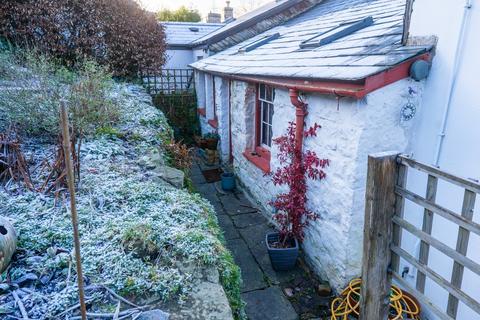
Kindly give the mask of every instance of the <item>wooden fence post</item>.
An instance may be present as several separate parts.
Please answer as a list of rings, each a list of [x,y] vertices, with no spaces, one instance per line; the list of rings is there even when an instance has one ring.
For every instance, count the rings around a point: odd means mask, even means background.
[[[390,248],[392,228],[392,220],[395,204],[395,195],[394,191],[398,172],[397,152],[387,152],[370,155],[368,159],[368,171],[366,192],[364,234],[362,272],[362,280],[360,306],[360,320],[383,320],[387,319],[389,308],[389,302],[391,283],[391,275],[388,270],[390,262],[391,253]]]

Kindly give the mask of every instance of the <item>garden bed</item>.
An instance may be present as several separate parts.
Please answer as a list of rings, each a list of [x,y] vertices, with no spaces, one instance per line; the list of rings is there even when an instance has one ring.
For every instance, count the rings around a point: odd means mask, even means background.
[[[161,309],[172,314],[170,319],[191,319],[193,315],[223,319],[232,318],[229,301],[235,317],[241,317],[242,307],[239,291],[240,273],[229,252],[225,249],[212,206],[198,195],[174,187],[163,179],[159,172],[165,166],[161,143],[172,134],[163,114],[152,106],[151,99],[141,87],[117,83],[111,93],[120,103],[119,121],[113,126],[103,128],[82,142],[80,156],[80,181],[78,186],[77,197],[83,266],[87,288],[88,312],[93,313],[114,313],[121,296],[134,303],[121,302],[121,309],[128,318],[144,309],[135,308],[133,304]],[[56,319],[79,315],[73,251],[72,228],[65,193],[47,194],[28,190],[21,182],[0,189],[0,215],[8,217],[13,223],[19,235],[18,250],[9,269],[1,275],[0,300],[0,314],[21,317],[20,311],[12,293],[16,291],[31,319]],[[40,136],[24,138],[22,147],[31,168],[38,168],[47,155],[55,151],[56,146]],[[39,170],[32,170],[32,180],[37,186],[44,178]]]

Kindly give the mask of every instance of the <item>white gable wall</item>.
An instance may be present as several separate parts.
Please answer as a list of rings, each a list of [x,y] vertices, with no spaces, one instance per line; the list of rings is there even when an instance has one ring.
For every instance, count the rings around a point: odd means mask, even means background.
[[[426,82],[423,107],[419,114],[420,125],[416,131],[416,138],[409,150],[415,159],[430,164],[437,165],[442,169],[464,177],[480,180],[480,127],[478,123],[480,116],[480,90],[478,89],[480,69],[478,61],[480,54],[480,0],[467,1],[463,0],[450,1],[422,0],[415,2],[410,31],[412,36],[436,35],[439,39],[431,72]],[[439,204],[457,213],[461,213],[463,190],[445,183],[438,183],[437,200]],[[452,248],[456,247],[458,226],[434,214],[432,235]],[[430,249],[428,265],[447,280],[451,280],[452,260],[437,250]],[[449,292],[427,279],[425,293],[441,310],[446,310]],[[480,277],[466,268],[461,288],[474,299],[480,301]],[[425,196],[427,178],[424,174],[414,174],[413,170],[408,177],[408,187],[421,195]],[[405,219],[421,229],[423,216],[423,210],[407,202]],[[467,257],[480,264],[480,237],[473,234],[470,237]],[[419,240],[404,233],[404,248],[416,257],[419,252]],[[479,315],[460,302],[457,319],[462,320],[480,319]],[[441,151],[437,159],[436,155],[442,129],[442,120],[445,114],[450,90],[451,102],[447,116]],[[461,37],[461,26],[465,10],[467,10],[463,43],[460,43],[458,71],[455,71],[455,52]],[[409,267],[410,271],[406,278],[414,287],[416,280],[416,270],[403,260],[400,268]],[[473,221],[480,223],[480,206],[477,199]],[[473,4],[470,9],[464,9],[467,3]],[[456,86],[451,84],[456,74]],[[428,319],[437,319],[432,315],[428,315]]]
[[[405,122],[401,121],[401,109],[409,100],[418,106],[422,90],[422,84],[408,80],[403,80],[368,95],[363,102],[344,97],[338,104],[335,97],[315,94],[305,96],[309,113],[306,118],[307,128],[316,122],[322,125],[317,137],[305,139],[305,147],[316,152],[320,157],[330,159],[331,165],[326,171],[328,176],[324,181],[309,182],[308,201],[309,207],[320,215],[320,219],[311,224],[304,245],[308,260],[323,279],[329,280],[333,287],[339,290],[352,278],[360,274],[363,234],[364,198],[368,153],[390,150],[405,151],[411,140],[410,136],[416,120]],[[255,118],[255,85],[234,81],[232,85],[232,136],[234,163],[236,174],[255,199],[270,213],[272,209],[267,205],[281,190],[270,182],[270,178],[243,156],[243,151],[254,146]],[[287,90],[277,89],[274,103],[273,136],[278,137],[284,133],[290,121],[295,121],[295,110],[291,104]],[[271,170],[274,171],[278,166],[276,146],[272,146]],[[409,95],[409,87],[413,88],[418,94]]]
[[[165,69],[190,69],[189,64],[190,64],[196,61],[194,57],[191,49],[166,49],[166,62],[164,66]]]

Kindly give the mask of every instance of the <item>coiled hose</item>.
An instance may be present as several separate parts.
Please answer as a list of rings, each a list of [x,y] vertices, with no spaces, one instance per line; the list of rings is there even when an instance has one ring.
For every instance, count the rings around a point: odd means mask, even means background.
[[[358,278],[351,281],[347,287],[342,292],[340,296],[332,301],[331,306],[331,320],[347,320],[353,318],[358,318],[359,314],[360,297],[361,279]],[[420,308],[417,302],[395,285],[392,284],[390,298],[390,307],[389,320],[404,320],[408,319],[415,320],[420,320]]]

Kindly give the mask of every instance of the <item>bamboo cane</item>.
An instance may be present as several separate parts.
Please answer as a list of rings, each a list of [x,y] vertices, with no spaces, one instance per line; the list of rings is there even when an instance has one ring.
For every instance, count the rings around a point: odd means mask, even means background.
[[[65,163],[67,174],[67,180],[70,197],[71,218],[72,220],[75,249],[76,266],[80,305],[82,320],[86,320],[86,309],[84,293],[84,288],[83,275],[81,261],[80,243],[78,227],[78,222],[76,206],[74,175],[73,166],[71,158],[70,141],[70,136],[67,111],[63,102],[61,105],[61,122],[63,134],[63,145],[65,157]]]

